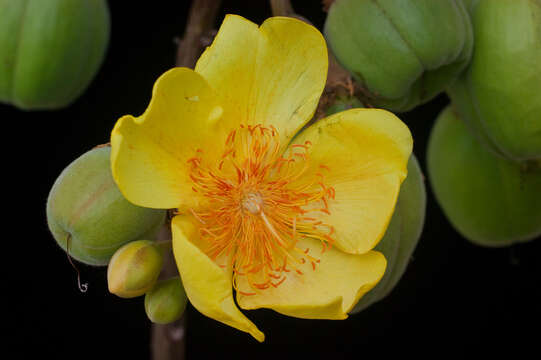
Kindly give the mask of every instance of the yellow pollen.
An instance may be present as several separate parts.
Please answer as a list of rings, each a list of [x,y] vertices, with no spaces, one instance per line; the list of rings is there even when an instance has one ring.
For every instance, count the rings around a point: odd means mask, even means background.
[[[309,143],[291,145],[287,156],[282,156],[278,133],[274,127],[265,127],[261,125],[241,125],[238,129],[231,131],[225,141],[225,147],[221,156],[213,162],[205,157],[205,149],[197,149],[193,157],[188,160],[194,196],[203,196],[205,205],[190,211],[199,222],[199,232],[208,256],[222,266],[231,268],[233,272],[233,285],[237,292],[246,295],[253,295],[260,291],[281,285],[292,272],[302,275],[301,265],[309,263],[314,271],[320,260],[313,254],[309,254],[310,249],[299,248],[299,239],[310,238],[321,241],[323,252],[332,245],[334,228],[323,220],[330,214],[329,203],[335,198],[335,189],[325,185],[324,173],[330,171],[329,166],[321,165],[314,175],[309,174]],[[242,281],[245,286],[241,289],[238,284]]]

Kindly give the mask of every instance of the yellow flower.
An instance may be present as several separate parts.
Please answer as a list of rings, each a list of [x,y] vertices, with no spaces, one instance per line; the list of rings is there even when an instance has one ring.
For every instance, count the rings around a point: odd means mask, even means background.
[[[238,308],[232,296],[242,309],[268,308],[290,316],[313,319],[344,319],[363,294],[375,286],[385,271],[386,263],[383,254],[371,250],[384,234],[394,208],[401,183],[406,176],[406,165],[412,149],[412,139],[408,128],[390,112],[374,109],[354,109],[333,115],[301,130],[313,115],[325,84],[328,62],[325,40],[317,29],[296,19],[279,17],[270,18],[259,26],[241,17],[229,15],[225,19],[212,45],[203,53],[194,70],[183,68],[170,69],[156,81],[148,109],[139,117],[125,116],[119,119],[111,135],[113,176],[124,196],[135,204],[146,207],[176,209],[176,215],[172,220],[173,251],[187,295],[194,307],[205,315],[264,340],[264,335]]]

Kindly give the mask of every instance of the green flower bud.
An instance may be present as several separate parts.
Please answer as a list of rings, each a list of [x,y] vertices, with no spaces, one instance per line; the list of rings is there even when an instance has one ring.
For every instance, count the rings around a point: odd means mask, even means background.
[[[145,304],[145,310],[148,317],[152,322],[160,324],[167,324],[179,319],[185,311],[187,299],[180,277],[175,277],[170,279],[159,281],[152,290],[146,293],[144,304]]]
[[[24,110],[45,109],[55,109],[67,106],[83,93],[95,75],[104,57],[109,37],[110,22],[106,0],[0,0],[0,102],[10,103]]]
[[[518,242],[530,240],[541,234],[541,162],[520,164],[494,154],[477,141],[451,107],[447,107],[439,116],[430,136],[427,153],[428,172],[435,196],[451,224],[466,238],[476,244],[494,247],[506,246]]]
[[[371,305],[387,296],[396,285],[405,271],[414,250],[421,235],[424,223],[426,207],[426,192],[422,173],[416,157],[412,155],[408,163],[408,174],[401,186],[395,210],[385,234],[374,250],[382,252],[387,260],[387,268],[383,277],[377,285],[365,295],[353,309],[350,313],[358,313]]]
[[[541,0],[479,0],[470,2],[470,7],[475,39],[475,45],[471,62],[464,74],[447,90],[457,111],[482,141],[496,152],[515,160],[523,160],[541,158]]]
[[[137,239],[154,236],[158,229],[163,223],[166,214],[165,210],[148,209],[133,205],[124,198],[118,189],[112,177],[110,166],[110,147],[103,147],[94,149],[84,154],[69,165],[60,175],[55,182],[49,194],[46,210],[48,226],[58,244],[74,258],[84,263],[92,265],[106,265],[115,251],[124,244]]]
[[[407,111],[431,99],[446,88],[464,68],[470,60],[473,43],[472,27],[466,9],[461,1],[451,0],[335,0],[330,8],[325,24],[324,32],[330,47],[338,60],[366,90],[367,101],[372,105],[396,111]]]
[[[163,256],[161,250],[153,241],[145,240],[139,240],[128,243],[117,250],[109,262],[107,274],[109,292],[123,298],[130,298],[139,296],[144,294],[152,288],[156,282],[163,266]]]

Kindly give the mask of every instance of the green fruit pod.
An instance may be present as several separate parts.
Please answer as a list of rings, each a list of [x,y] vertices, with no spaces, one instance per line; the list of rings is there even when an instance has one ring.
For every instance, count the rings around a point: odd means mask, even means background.
[[[110,147],[101,147],[89,151],[78,158],[65,168],[55,182],[49,194],[46,207],[47,220],[49,228],[57,243],[75,259],[84,263],[92,265],[106,265],[115,251],[123,245],[134,240],[151,237],[164,222],[166,214],[165,210],[149,209],[133,205],[124,198],[118,189],[112,177],[110,166]]]
[[[433,191],[438,202],[449,221],[462,236],[476,244],[491,247],[500,247],[533,239],[541,234],[541,162],[516,163],[487,150],[471,133],[463,121],[459,119],[454,109],[448,106],[438,117],[430,135],[427,153],[428,174]]]
[[[167,324],[177,320],[181,317],[185,310],[187,303],[187,297],[180,278],[178,276],[170,279],[159,281],[152,290],[146,293],[144,303],[147,316],[154,323],[163,324]]]
[[[479,0],[469,2],[475,40],[475,45],[471,62],[462,76],[447,90],[457,111],[481,140],[494,151],[514,160],[525,160],[541,158],[541,0]]]
[[[0,102],[12,104],[23,110],[34,110],[57,109],[67,106],[82,94],[96,74],[103,60],[109,39],[110,27],[109,11],[105,0],[0,0]]]
[[[367,102],[376,107],[380,107],[397,112],[407,111],[428,101],[441,92],[457,77],[470,60],[473,43],[472,29],[467,11],[461,0],[337,0],[332,3],[325,23],[324,32],[330,47],[337,59],[353,76],[364,89]]]
[[[360,312],[388,295],[396,285],[405,271],[414,250],[420,238],[424,224],[426,209],[426,190],[422,173],[416,157],[412,154],[408,163],[408,174],[401,186],[399,195],[395,209],[385,235],[374,249],[383,253],[387,261],[387,267],[384,276],[374,288],[364,295],[350,313],[354,314]]]
[[[138,240],[129,243],[123,246],[116,251],[109,262],[107,274],[108,286],[109,292],[123,298],[131,298],[143,295],[153,287],[157,280],[163,265],[163,257],[161,251],[153,241],[145,240]]]

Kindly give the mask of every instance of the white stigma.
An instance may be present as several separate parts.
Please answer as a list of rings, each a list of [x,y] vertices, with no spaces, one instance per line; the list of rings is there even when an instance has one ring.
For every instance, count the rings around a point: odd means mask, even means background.
[[[261,213],[263,203],[262,199],[260,195],[256,193],[247,193],[242,200],[242,208],[252,214],[256,215],[260,213]]]

